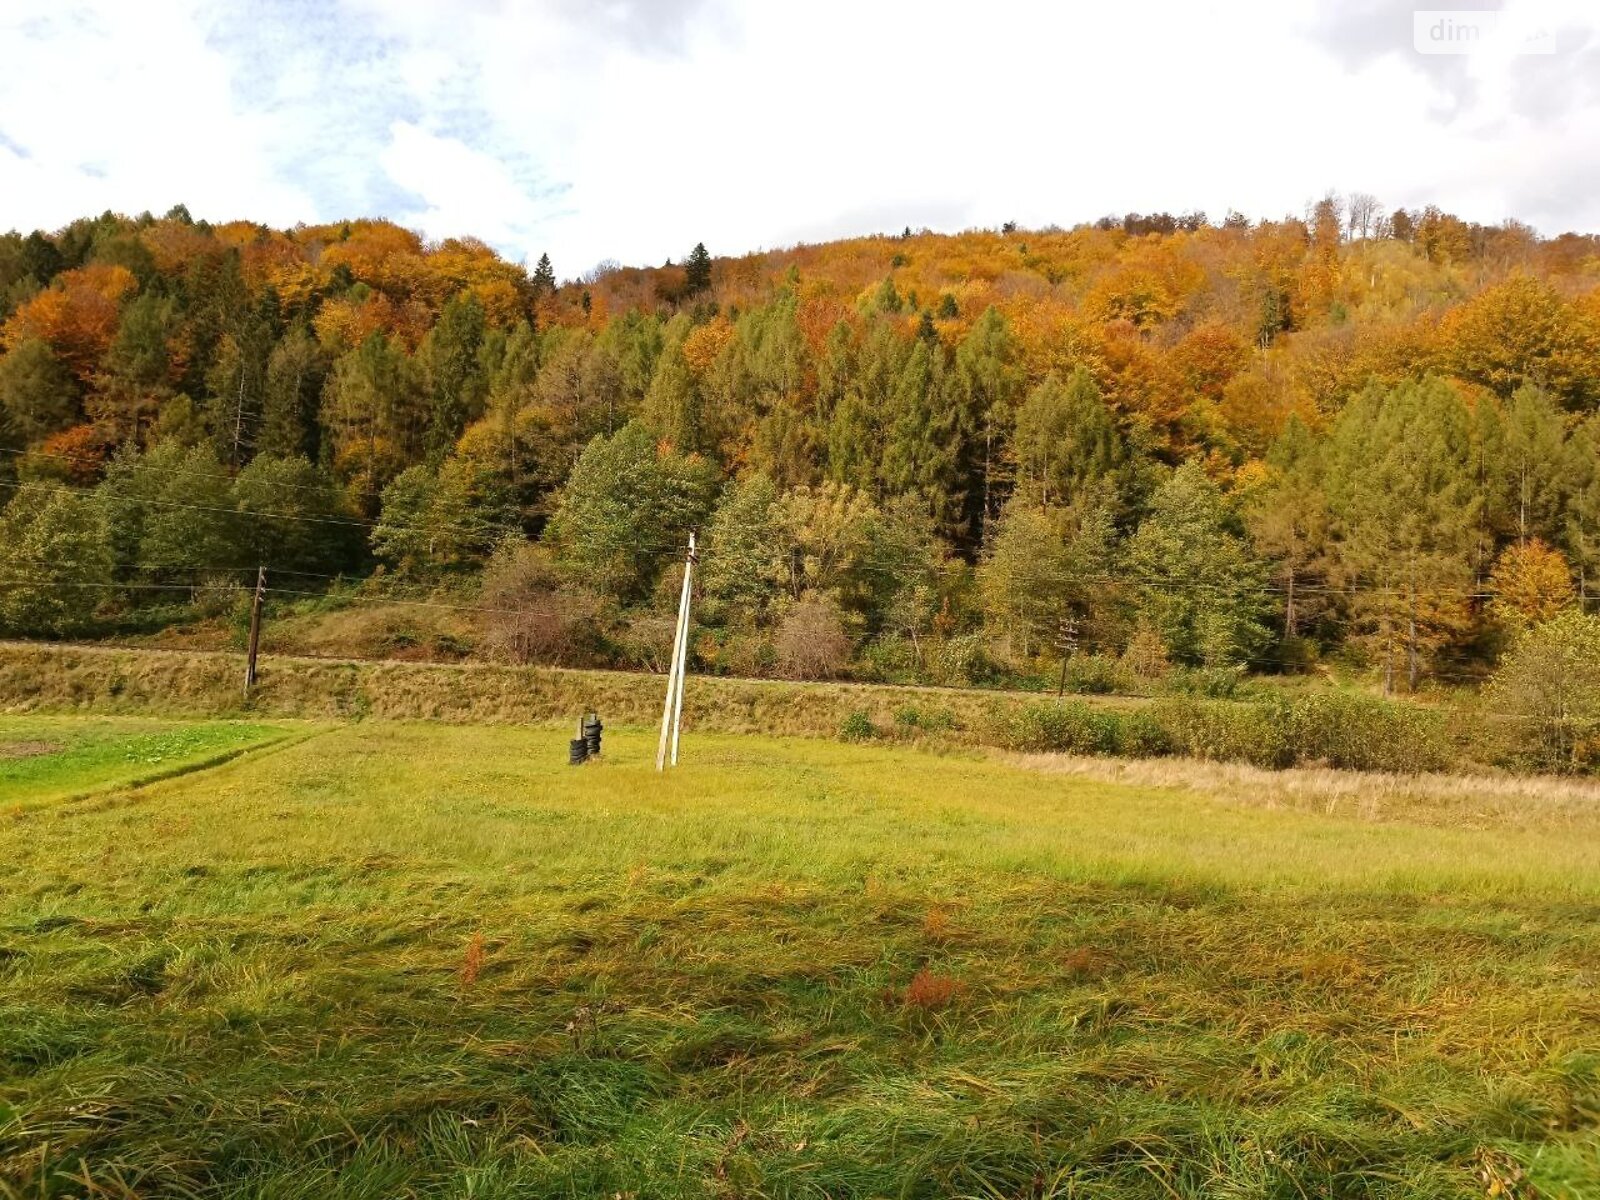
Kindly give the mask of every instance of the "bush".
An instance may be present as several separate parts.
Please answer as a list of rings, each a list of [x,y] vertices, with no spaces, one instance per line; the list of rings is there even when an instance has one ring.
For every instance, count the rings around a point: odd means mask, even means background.
[[[1513,759],[1547,769],[1566,770],[1588,767],[1594,762],[1600,733],[1600,619],[1571,608],[1520,636],[1495,674],[1488,693],[1492,704],[1508,725]]]
[[[1037,752],[1060,752],[1109,756],[1117,752],[1119,740],[1119,722],[1116,714],[1098,710],[1083,702],[1068,701],[1027,705],[1013,711],[1005,721],[1000,733],[1005,746],[1015,750]]]
[[[904,683],[917,681],[921,676],[914,647],[909,640],[892,634],[884,634],[870,642],[863,651],[860,676],[875,682],[889,682]]]
[[[1245,668],[1241,666],[1215,666],[1196,668],[1181,668],[1171,673],[1161,684],[1159,690],[1166,694],[1190,696],[1211,699],[1233,699],[1238,695],[1245,678]]]
[[[1296,760],[1291,740],[1291,724],[1287,706],[1266,702],[1244,703],[1183,698],[1173,698],[1159,702],[1154,715],[1170,739],[1174,753],[1215,761],[1242,762],[1269,768],[1284,768]]]
[[[800,599],[784,618],[774,639],[774,649],[779,670],[786,678],[808,680],[833,678],[842,673],[850,658],[851,646],[836,605],[830,600],[813,594]]]
[[[482,591],[484,644],[494,658],[518,664],[579,665],[592,660],[599,637],[599,599],[594,594],[564,585],[542,546],[520,541],[507,543],[497,551],[484,572]]]
[[[1124,672],[1140,681],[1155,681],[1165,676],[1170,669],[1165,642],[1158,631],[1146,624],[1141,624],[1135,631],[1121,656],[1119,664]]]
[[[1335,768],[1413,773],[1445,769],[1453,759],[1445,716],[1437,711],[1349,692],[1321,692],[1301,696],[1291,705],[1289,737],[1297,762],[1319,761]]]
[[[999,674],[996,665],[987,653],[982,633],[973,633],[949,637],[937,643],[928,654],[927,671],[932,683],[948,686],[971,686],[993,680]]]
[[[850,713],[841,724],[839,734],[842,740],[853,742],[870,740],[877,737],[878,731],[866,711],[857,710]]]
[[[1076,654],[1067,661],[1065,673],[1065,685],[1067,690],[1077,694],[1110,694],[1127,689],[1123,686],[1125,673],[1121,669],[1117,660],[1107,655],[1095,654]]]
[[[1166,756],[1173,752],[1172,738],[1155,713],[1146,707],[1118,714],[1115,724],[1115,755],[1129,758],[1149,758]]]
[[[911,705],[906,705],[895,712],[894,719],[897,730],[908,735],[914,735],[918,733],[939,734],[952,730],[956,724],[954,714],[945,709],[924,709]]]

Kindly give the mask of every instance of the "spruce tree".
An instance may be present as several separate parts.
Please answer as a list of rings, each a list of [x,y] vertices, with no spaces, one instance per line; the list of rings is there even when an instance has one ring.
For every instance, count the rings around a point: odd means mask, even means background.
[[[450,451],[468,423],[481,415],[485,402],[488,382],[481,368],[480,355],[486,330],[486,319],[481,304],[469,293],[462,292],[448,301],[419,348],[418,358],[428,395],[429,411],[425,443],[429,462],[437,466]]]
[[[702,241],[696,245],[684,263],[685,275],[685,294],[691,297],[708,291],[712,284],[712,260]]]
[[[1013,439],[1020,494],[1037,507],[1074,503],[1108,506],[1115,515],[1127,511],[1134,485],[1133,455],[1102,398],[1099,387],[1086,369],[1078,368],[1064,383],[1053,374],[1031,391],[1016,412]]]
[[[79,407],[77,385],[48,343],[38,338],[28,338],[0,357],[0,417],[22,444],[38,441],[72,424],[77,418]]]
[[[532,282],[536,299],[551,295],[555,292],[557,285],[555,274],[548,253],[542,253],[536,265],[532,278]]]
[[[268,456],[317,458],[319,447],[318,407],[327,371],[327,360],[318,344],[304,325],[296,325],[277,343],[268,359],[258,451]]]

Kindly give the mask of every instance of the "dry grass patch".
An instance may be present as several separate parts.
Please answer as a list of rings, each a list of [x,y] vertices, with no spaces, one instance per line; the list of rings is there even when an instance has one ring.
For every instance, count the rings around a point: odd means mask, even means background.
[[[1543,776],[1440,775],[1402,775],[1319,768],[1264,769],[1246,765],[1182,759],[1120,760],[1069,755],[996,753],[996,759],[1025,769],[1105,783],[1179,789],[1247,807],[1314,813],[1369,822],[1401,822],[1484,830],[1498,828],[1564,829],[1600,832],[1600,783]]]

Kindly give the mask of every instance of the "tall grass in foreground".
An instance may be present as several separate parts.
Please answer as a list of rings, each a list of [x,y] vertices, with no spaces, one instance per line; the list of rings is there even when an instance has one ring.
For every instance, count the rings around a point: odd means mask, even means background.
[[[568,769],[559,731],[364,723],[131,793],[35,808],[0,824],[0,1194],[19,1196],[1256,1197],[1483,1197],[1495,1178],[1525,1194],[1583,1198],[1599,1187],[1600,835],[1596,818],[1477,829],[1343,820],[1129,782],[1083,779],[901,748],[691,735],[679,770],[657,777],[648,733],[611,729],[602,763]]]

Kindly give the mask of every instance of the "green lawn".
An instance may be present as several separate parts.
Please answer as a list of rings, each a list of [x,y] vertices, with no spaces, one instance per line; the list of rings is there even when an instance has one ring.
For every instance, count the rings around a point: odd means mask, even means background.
[[[0,807],[63,799],[113,787],[125,787],[169,776],[212,763],[287,735],[285,726],[229,721],[196,723],[120,718],[0,716]]]
[[[608,731],[605,763],[567,768],[566,730],[367,723],[321,729],[201,772],[79,800],[38,799],[82,787],[0,774],[0,851],[0,1195],[800,1197],[1483,1197],[1524,1170],[1545,1196],[1600,1197],[1600,818],[1449,828],[1329,817],[1161,788],[1099,782],[912,749],[711,735],[685,737],[684,766],[657,777],[650,733]],[[31,719],[0,724],[0,738],[59,741],[80,755],[75,723]]]

